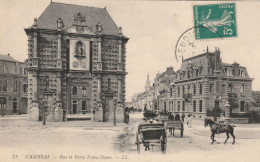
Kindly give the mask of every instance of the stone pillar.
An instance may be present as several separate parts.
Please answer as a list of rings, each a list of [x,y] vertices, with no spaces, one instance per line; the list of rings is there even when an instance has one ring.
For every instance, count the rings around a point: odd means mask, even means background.
[[[102,70],[102,54],[101,49],[102,51],[101,46],[101,44],[102,40],[100,36],[98,39],[98,59],[97,66],[97,70]]]
[[[38,109],[39,105],[39,104],[37,100],[33,100],[32,102],[33,106],[32,107],[29,111],[29,116],[30,120],[37,121],[39,121],[39,107]]]
[[[33,93],[33,100],[37,100],[38,98],[38,90],[37,86],[38,88],[37,77],[37,72],[34,72],[32,76],[32,78],[33,84],[32,82],[33,86],[32,85]]]
[[[58,36],[58,45],[57,49],[58,47],[57,56],[57,66],[56,64],[57,68],[62,68],[61,54],[61,33],[59,33]]]
[[[122,101],[122,80],[120,77],[118,80],[118,100],[121,101]]]
[[[57,94],[57,100],[60,101],[61,101],[61,76],[58,75],[57,80],[57,91],[56,96]]]
[[[123,102],[119,101],[117,102],[116,111],[116,122],[119,123],[124,123],[124,115]]]
[[[34,55],[34,56],[32,57],[37,58],[37,32],[35,32],[33,33],[34,41],[34,53],[33,51]]]
[[[97,87],[98,91],[98,100],[101,101],[101,84],[102,80],[101,79],[101,75],[98,75],[97,82],[98,89]]]
[[[56,122],[62,122],[63,120],[63,114],[62,105],[61,101],[57,101],[57,104],[55,108],[55,112],[54,117]]]
[[[96,106],[93,113],[94,113],[94,121],[101,122],[103,122],[103,113],[102,102],[97,102]]]
[[[122,40],[120,40],[118,41],[119,45],[119,50],[118,63],[117,67],[118,71],[122,71]]]

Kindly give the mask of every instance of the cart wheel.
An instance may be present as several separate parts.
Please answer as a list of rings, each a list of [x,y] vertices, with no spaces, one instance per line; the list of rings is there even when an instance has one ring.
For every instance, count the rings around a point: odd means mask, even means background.
[[[139,137],[139,133],[137,131],[136,136],[136,141],[138,154],[140,154],[140,144]]]

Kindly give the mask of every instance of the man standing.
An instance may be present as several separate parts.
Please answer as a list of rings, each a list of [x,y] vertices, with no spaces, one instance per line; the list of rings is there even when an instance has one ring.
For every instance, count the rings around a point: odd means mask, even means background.
[[[183,113],[181,117],[183,122],[184,122],[185,114]]]

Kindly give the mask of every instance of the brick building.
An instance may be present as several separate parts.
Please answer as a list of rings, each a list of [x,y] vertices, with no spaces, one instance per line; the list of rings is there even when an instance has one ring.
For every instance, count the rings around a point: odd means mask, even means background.
[[[9,54],[6,55],[0,54],[0,108],[1,114],[9,115],[16,114],[26,114],[27,112],[27,96],[28,86],[27,82],[26,63],[17,61]]]
[[[249,75],[246,68],[240,65],[236,62],[232,64],[223,63],[220,56],[220,51],[217,47],[214,52],[209,52],[207,48],[207,52],[190,58],[183,60],[181,67],[177,72],[177,77],[174,83],[171,87],[173,90],[173,95],[170,99],[174,106],[168,108],[168,110],[174,112],[178,112],[188,114],[193,114],[194,117],[205,117],[207,110],[211,110],[215,107],[224,110],[225,108],[225,104],[229,103],[231,107],[233,113],[243,113],[247,112],[250,105],[252,101],[252,83],[253,79],[249,77]]]
[[[28,107],[30,118],[34,120],[38,120],[42,118],[45,109],[48,121],[60,121],[65,119],[70,114],[82,114],[91,115],[92,120],[107,121],[112,121],[115,100],[124,104],[125,100],[125,80],[126,70],[125,68],[126,44],[129,39],[122,34],[122,28],[116,25],[105,8],[99,8],[51,2],[38,19],[35,19],[33,25],[25,30],[28,37],[28,80],[29,86],[28,103]]]

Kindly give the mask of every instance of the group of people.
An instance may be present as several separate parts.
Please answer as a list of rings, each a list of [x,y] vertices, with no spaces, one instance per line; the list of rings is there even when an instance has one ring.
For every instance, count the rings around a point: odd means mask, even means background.
[[[177,113],[174,117],[174,114],[173,113],[169,113],[168,119],[171,120],[182,120],[180,121],[184,122],[185,116],[184,112],[181,116]],[[191,115],[188,115],[187,124],[190,128],[191,126]]]

